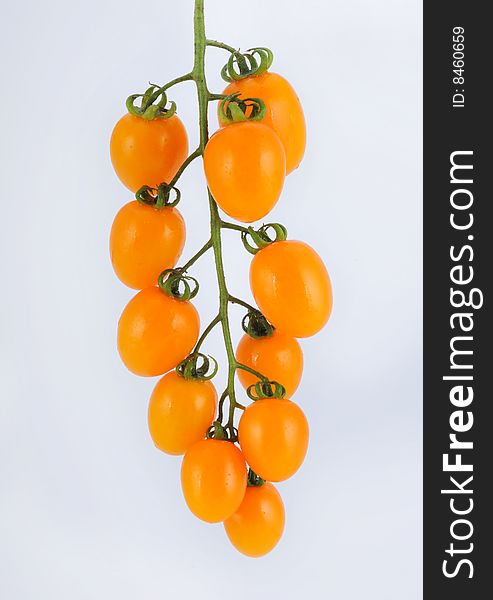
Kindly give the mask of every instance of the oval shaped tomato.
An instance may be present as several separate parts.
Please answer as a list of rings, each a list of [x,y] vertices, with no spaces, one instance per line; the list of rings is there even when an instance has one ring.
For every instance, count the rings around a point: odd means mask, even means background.
[[[123,361],[128,369],[138,375],[147,376],[161,375],[175,367],[190,353],[198,338],[200,325],[198,312],[190,302],[178,300],[168,296],[157,287],[150,287],[141,291],[131,299],[123,311],[118,324],[118,350]]]
[[[271,551],[278,543],[284,530],[285,518],[284,506],[280,494],[272,484],[266,482],[260,486],[248,486],[243,500],[237,511],[223,523],[229,539],[235,548],[245,555],[252,557],[260,557]]]
[[[219,130],[209,139],[204,154],[204,169],[209,188],[214,198],[223,211],[231,217],[243,222],[251,222],[261,219],[271,211],[281,194],[285,177],[285,156],[282,143],[272,129],[258,122],[239,122]]]
[[[152,393],[149,404],[148,417],[149,431],[156,447],[166,453],[175,455],[184,454],[190,446],[204,438],[207,430],[211,425],[215,415],[217,396],[216,389],[210,380],[186,379],[174,371],[172,371],[159,380]]]
[[[290,397],[296,391],[301,379],[303,368],[303,354],[299,342],[294,338],[276,330],[271,335],[252,339],[247,333],[241,339],[236,350],[236,357],[239,362],[259,372],[272,381],[276,381],[282,384],[286,390],[286,394]],[[240,382],[246,388],[258,381],[257,377],[241,368],[237,370]]]
[[[275,73],[267,72],[259,76],[253,76],[231,82],[224,91],[224,96],[239,92],[242,98],[260,98],[266,103],[266,114],[261,122],[270,127],[277,133],[285,149],[286,161],[286,170],[288,174],[298,167],[303,157],[306,143],[306,126],[302,106],[295,91],[286,79]],[[220,125],[224,124],[220,118]]]
[[[112,264],[116,274],[121,281],[128,286],[135,289],[141,289],[155,285],[161,272],[175,266],[181,254],[185,241],[185,224],[180,212],[176,208],[168,207],[157,209],[134,200],[123,206],[117,214],[113,223],[110,235],[110,251]]]
[[[302,410],[296,404],[285,398],[266,398],[256,401],[247,407],[241,417],[238,428],[238,435],[240,446],[246,461],[258,476],[270,481],[282,481],[292,476],[302,464],[308,447],[309,430],[306,418]]]
[[[169,183],[181,165],[187,157],[188,151],[188,140],[185,128],[178,116],[174,115],[167,119],[157,118],[149,120],[127,113],[118,121],[113,130],[110,142],[110,151],[112,163],[117,175],[124,185],[134,192],[144,185],[155,188],[163,182]]]
[[[233,443],[225,440],[206,439],[198,442],[191,446],[184,456],[181,472],[181,480],[183,493],[187,504],[193,514],[202,520],[213,523],[223,521],[231,516],[239,507],[245,494],[247,482],[247,474],[245,461],[241,452]]]
[[[261,311],[277,330],[295,337],[309,337],[321,330],[328,320],[332,309],[332,290],[329,276],[322,260],[310,246],[300,241],[287,240],[272,243],[257,252],[252,261],[250,269],[250,285],[256,301]]]

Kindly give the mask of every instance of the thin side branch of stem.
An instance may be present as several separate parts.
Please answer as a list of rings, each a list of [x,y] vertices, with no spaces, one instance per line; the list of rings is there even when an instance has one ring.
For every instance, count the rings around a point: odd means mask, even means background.
[[[175,186],[182,174],[191,162],[196,158],[202,155],[202,149],[199,147],[187,157],[180,167],[175,175],[169,185],[172,187]]]
[[[198,340],[192,353],[198,352],[202,344],[208,335],[214,328],[215,326],[221,322],[221,316],[219,313],[209,324],[205,329]]]
[[[192,72],[190,72],[186,74],[178,77],[165,84],[165,85],[160,88],[160,90],[165,91],[169,89],[175,85],[180,83],[182,82],[189,81],[193,80],[193,76]]]
[[[225,99],[227,96],[223,94],[208,93],[208,100],[211,101],[216,101]]]
[[[223,411],[224,403],[226,399],[228,396],[228,389],[226,389],[222,394],[219,401],[218,406],[218,421],[222,423],[223,417]]]
[[[187,263],[181,267],[179,268],[183,271],[185,271],[191,266],[208,250],[212,247],[212,241],[210,238],[200,249],[196,254],[189,259]]]
[[[221,228],[233,230],[245,233],[249,233],[249,230],[245,227],[229,222],[222,220],[220,222]]]
[[[237,362],[236,365],[236,369],[238,369],[246,371],[255,376],[260,380],[264,382],[268,382],[269,381],[268,377],[267,377],[258,371],[255,370],[246,365]]]
[[[235,53],[239,50],[229,45],[219,41],[207,39],[206,41],[206,45],[212,47],[223,49],[231,53]]]
[[[237,304],[242,306],[248,310],[250,311],[254,311],[258,312],[258,308],[256,308],[245,301],[241,299],[231,295],[230,294],[228,299],[230,303]]]

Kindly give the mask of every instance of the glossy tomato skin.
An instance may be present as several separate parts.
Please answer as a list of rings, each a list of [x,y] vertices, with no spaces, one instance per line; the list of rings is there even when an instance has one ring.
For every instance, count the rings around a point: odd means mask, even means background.
[[[241,452],[233,443],[225,440],[206,439],[198,442],[191,446],[184,456],[181,472],[182,489],[187,504],[193,514],[203,520],[210,523],[223,521],[231,516],[239,507],[245,494],[247,482],[247,474],[245,461]]]
[[[174,455],[184,454],[190,446],[204,438],[207,430],[212,424],[216,410],[217,396],[216,390],[212,382],[196,379],[186,379],[175,371],[171,371],[159,380],[152,393],[149,405],[148,418],[149,431],[156,447],[166,453]]]
[[[231,217],[240,221],[249,223],[261,219],[271,211],[281,194],[285,177],[285,153],[279,138],[272,129],[258,122],[239,122],[219,130],[209,139],[204,154],[204,169],[209,188],[214,198],[223,211]]]
[[[187,156],[188,152],[188,140],[185,128],[178,116],[174,115],[167,119],[158,118],[147,120],[127,113],[118,121],[113,130],[110,142],[110,153],[113,166],[117,175],[125,186],[134,192],[144,185],[156,188],[161,183],[165,182],[169,183]]]
[[[300,383],[303,370],[303,354],[299,343],[295,338],[275,330],[272,335],[257,338],[253,338],[246,334],[241,338],[236,351],[236,357],[239,362],[246,365],[268,377],[272,381],[277,381],[285,387],[287,396],[291,397]],[[257,377],[239,368],[237,372],[240,381],[245,389],[259,381]]]
[[[254,76],[231,82],[222,93],[226,95],[239,92],[243,98],[260,98],[266,103],[266,114],[262,121],[262,123],[272,128],[278,135],[284,147],[286,156],[286,170],[288,174],[298,167],[303,157],[306,143],[306,126],[302,106],[295,91],[286,79],[275,73],[267,72],[259,76]]]
[[[123,311],[118,324],[117,344],[120,355],[127,368],[135,374],[143,376],[152,376],[161,375],[175,367],[190,353],[198,338],[200,325],[198,312],[190,302],[177,300],[168,296],[157,287],[150,287],[141,291],[131,299]]]
[[[110,236],[110,252],[112,264],[118,278],[126,285],[135,289],[141,289],[155,285],[161,272],[175,266],[182,252],[186,235],[185,223],[180,213],[176,208],[168,207],[157,209],[134,200],[123,206],[117,214],[113,223]]]
[[[224,522],[225,531],[234,547],[239,551],[249,557],[260,557],[271,551],[278,543],[284,530],[285,518],[284,506],[280,494],[272,484],[267,482],[260,486],[248,486],[243,500],[237,511]]]
[[[329,276],[322,260],[310,246],[300,241],[287,240],[273,243],[260,250],[253,258],[250,269],[250,285],[256,301],[261,311],[276,329],[286,334],[299,338],[312,336],[322,329],[328,320],[332,309],[332,290]]]
[[[247,407],[241,417],[238,428],[239,443],[246,461],[258,476],[269,481],[279,482],[289,478],[296,472],[303,462],[308,447],[309,431],[307,420],[302,410],[296,404],[285,398],[267,398],[256,401]]]

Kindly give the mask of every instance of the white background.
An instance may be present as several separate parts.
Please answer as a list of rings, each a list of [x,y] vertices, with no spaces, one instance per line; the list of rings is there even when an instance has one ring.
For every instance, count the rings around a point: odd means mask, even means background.
[[[306,364],[303,382],[296,397],[311,423],[311,445],[305,464],[293,479],[278,486],[288,511],[284,539],[272,554],[256,561],[244,557],[231,548],[220,525],[211,526],[194,519],[185,506],[179,484],[180,461],[155,451],[146,428],[147,399],[155,381],[134,377],[122,367],[114,347],[117,316],[132,294],[113,275],[108,256],[108,234],[114,214],[131,197],[114,176],[107,151],[113,123],[123,114],[126,95],[143,90],[149,80],[162,83],[190,69],[192,57],[192,1],[114,0],[1,2],[0,16],[3,25],[0,127],[2,197],[0,329],[1,374],[0,443],[0,596],[6,600],[77,600],[167,598],[297,598],[301,596],[339,600],[415,600],[421,596],[421,18],[418,0],[266,1],[248,4],[206,0],[208,36],[243,48],[268,44],[275,52],[274,70],[287,76],[300,94],[308,124],[308,147],[302,167],[288,177],[283,196],[271,218],[287,225],[291,237],[312,243],[326,261],[334,283],[335,307],[331,322],[319,336],[303,342]],[[188,223],[187,257],[207,238],[207,210],[201,166],[198,160],[183,178],[181,209]],[[248,258],[234,232],[225,232],[230,290],[248,299]],[[217,301],[210,255],[195,270],[202,283],[198,304],[205,324]],[[190,133],[191,148],[197,143],[194,86],[185,84],[171,94]],[[226,57],[222,50],[209,50],[210,89],[222,90],[218,72]],[[220,340],[215,336],[205,348],[222,358]],[[243,312],[233,309],[236,323]]]

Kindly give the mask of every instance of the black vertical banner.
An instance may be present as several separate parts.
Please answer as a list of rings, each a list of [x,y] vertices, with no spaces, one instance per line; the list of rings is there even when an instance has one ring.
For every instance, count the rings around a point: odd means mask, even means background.
[[[491,281],[493,277],[493,194],[491,182],[493,175],[492,137],[493,113],[490,97],[493,50],[488,2],[427,0],[424,4],[424,600],[471,600],[493,598],[492,520],[493,504],[493,431],[492,406],[493,363],[491,313]]]

